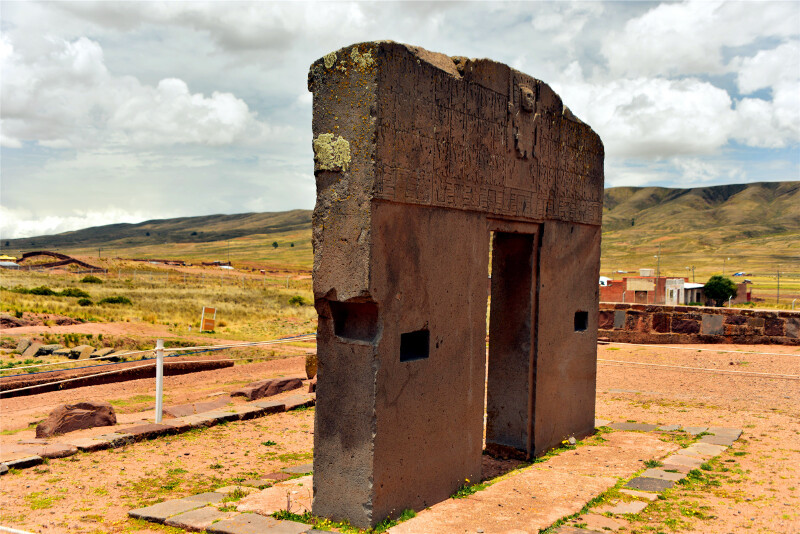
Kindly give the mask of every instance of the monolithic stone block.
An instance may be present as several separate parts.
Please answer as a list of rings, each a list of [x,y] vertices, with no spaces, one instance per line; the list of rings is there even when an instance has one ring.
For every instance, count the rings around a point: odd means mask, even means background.
[[[295,389],[302,387],[302,378],[278,378],[259,381],[248,385],[231,393],[231,396],[243,396],[250,400],[255,400],[266,397],[273,396],[279,393]]]
[[[72,404],[62,405],[53,410],[48,417],[36,427],[36,438],[46,438],[54,435],[81,429],[103,426],[112,426],[116,424],[116,418],[114,409],[109,403],[101,401],[88,401]]]
[[[706,314],[702,314],[701,333],[705,335],[723,335],[723,322],[724,318],[722,315]]]
[[[626,319],[626,311],[622,310],[616,310],[614,313],[614,326],[613,324],[614,329],[621,329],[625,327]]]
[[[768,336],[784,336],[784,320],[779,318],[771,318],[765,320],[764,334]]]
[[[664,313],[653,313],[652,326],[654,331],[660,333],[669,333],[671,324],[671,315]]]
[[[671,329],[673,333],[688,334],[697,334],[700,330],[700,325],[697,320],[685,319],[679,318],[679,316],[672,316],[672,322]]]
[[[599,137],[564,106],[560,99],[544,82],[490,60],[458,59],[389,41],[355,45],[324,56],[310,67],[309,88],[313,93],[313,141],[317,195],[313,224],[315,306],[319,314],[314,463],[314,513],[368,527],[407,508],[421,509],[447,498],[468,479],[480,478],[485,395],[487,399],[487,446],[507,449],[529,458],[572,436],[579,438],[594,430],[599,262],[604,150]],[[488,386],[486,391],[486,321],[490,235],[493,240]],[[614,313],[614,328],[623,327],[625,310]]]

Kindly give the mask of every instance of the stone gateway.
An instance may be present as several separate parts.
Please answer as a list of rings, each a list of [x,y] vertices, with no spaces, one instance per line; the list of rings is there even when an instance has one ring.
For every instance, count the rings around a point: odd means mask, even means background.
[[[463,484],[480,480],[486,403],[485,447],[494,454],[533,457],[571,437],[581,437],[593,432],[604,149],[599,136],[570,112],[547,84],[492,60],[453,58],[391,41],[356,44],[325,56],[310,66],[309,88],[313,93],[313,141],[317,195],[313,219],[315,305],[318,312],[318,371],[314,461],[314,513],[367,527],[410,508],[418,510],[448,498]],[[491,291],[488,361],[486,348],[487,300]]]

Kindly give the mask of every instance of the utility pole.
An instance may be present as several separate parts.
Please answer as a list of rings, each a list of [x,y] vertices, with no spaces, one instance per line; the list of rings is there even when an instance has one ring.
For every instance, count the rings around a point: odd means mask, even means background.
[[[658,291],[660,279],[660,260],[661,244],[659,243],[658,253],[656,257],[657,259],[657,267],[656,276],[655,293],[654,304],[658,304],[658,297],[659,291]]]
[[[778,266],[777,275],[777,289],[776,304],[779,304],[780,296],[780,266]]]

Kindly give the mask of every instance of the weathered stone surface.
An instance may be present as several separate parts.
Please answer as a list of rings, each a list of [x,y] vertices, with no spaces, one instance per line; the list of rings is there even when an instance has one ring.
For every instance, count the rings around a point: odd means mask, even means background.
[[[309,379],[316,377],[317,371],[318,361],[317,352],[310,352],[306,354],[305,363],[306,376]]]
[[[206,506],[206,503],[184,499],[174,499],[155,504],[148,507],[132,510],[128,514],[130,517],[163,524],[167,518]]]
[[[790,338],[795,339],[800,338],[800,318],[787,318],[784,325],[785,331],[785,335]]]
[[[296,378],[280,378],[264,380],[253,383],[232,392],[230,396],[243,396],[250,400],[256,400],[261,398],[273,396],[283,392],[295,389],[302,387],[302,379]]]
[[[732,445],[737,439],[733,437],[728,435],[706,435],[701,437],[698,441],[698,443],[706,443],[728,447]]]
[[[764,329],[764,334],[768,336],[784,336],[784,321],[778,317],[773,319],[766,319]]]
[[[611,518],[595,513],[589,513],[582,516],[579,520],[580,523],[585,523],[588,530],[594,534],[597,532],[615,532],[628,525],[628,523],[620,519]]]
[[[665,461],[662,466],[661,469],[672,472],[683,473],[687,473],[694,469],[686,465],[669,463]]]
[[[37,342],[32,342],[22,354],[22,357],[26,359],[35,357],[39,350],[42,346],[42,344]]]
[[[672,425],[665,425],[659,426],[657,430],[665,432],[673,432],[678,430],[681,428],[680,425],[674,424]]]
[[[491,60],[460,60],[394,42],[356,44],[315,61],[308,76],[314,103],[313,132],[318,193],[313,219],[315,305],[319,314],[317,408],[315,428],[315,513],[349,519],[356,526],[371,526],[399,509],[420,509],[447,498],[467,479],[479,478],[483,436],[487,279],[490,232],[494,232],[490,345],[508,357],[489,359],[487,442],[529,457],[555,446],[567,436],[582,437],[594,431],[599,262],[604,150],[597,134],[577,119],[545,83]],[[512,291],[515,283],[538,291]]]
[[[741,436],[742,430],[738,428],[726,427],[719,427],[711,426],[706,430],[711,434],[718,436],[732,437],[736,441]]]
[[[670,456],[664,459],[663,464],[680,465],[686,466],[693,469],[699,467],[703,462],[703,460],[695,457],[683,455],[682,450],[678,453]]]
[[[213,492],[206,492],[185,497],[184,500],[206,504],[213,504],[221,502],[224,497],[221,493]]]
[[[91,438],[73,438],[66,441],[66,443],[74,446],[79,450],[83,452],[93,452],[99,450],[103,450],[111,447],[111,442],[104,440],[99,440]]]
[[[30,346],[31,342],[29,339],[25,338],[20,338],[18,342],[16,347],[13,352],[20,354],[24,353],[26,349]]]
[[[659,425],[640,423],[618,422],[607,425],[611,428],[616,430],[631,431],[638,431],[647,432],[655,430]]]
[[[690,426],[686,426],[688,427],[683,427],[682,430],[687,433],[693,435],[697,435],[707,431],[709,427]]]
[[[276,480],[265,477],[264,478],[254,479],[249,479],[241,481],[240,485],[249,487],[258,488],[263,488],[271,486]],[[288,475],[285,476],[288,478]]]
[[[26,455],[29,456],[35,455],[44,458],[61,458],[70,456],[77,453],[78,449],[74,446],[67,444],[55,442],[49,442],[45,440],[27,440],[16,443],[3,444],[0,453],[0,461],[5,461],[9,455],[13,455],[18,458]]]
[[[134,440],[138,441],[146,439],[151,439],[162,435],[173,434],[177,433],[176,427],[164,424],[143,424],[119,429],[119,432],[132,436]]]
[[[45,438],[76,430],[104,426],[112,426],[116,424],[116,418],[114,410],[110,403],[99,401],[86,401],[73,404],[62,405],[53,410],[48,417],[36,427],[36,438]]]
[[[71,349],[69,348],[63,348],[56,350],[53,352],[53,356],[56,356],[69,358],[69,357],[71,353]]]
[[[246,485],[233,485],[231,486],[226,486],[214,489],[214,492],[226,495],[237,491],[243,493],[248,494],[258,490],[258,488]]]
[[[671,328],[672,332],[680,334],[697,334],[700,330],[700,326],[699,322],[695,320],[685,319],[680,318],[677,316],[673,316],[672,321]]]
[[[657,313],[653,315],[652,323],[652,327],[655,332],[664,333],[670,332],[671,322],[671,316],[668,314],[661,313]]]
[[[206,529],[209,534],[301,534],[305,532],[310,528],[309,525],[288,521],[279,521],[271,517],[266,517],[256,514],[246,513],[212,524]]]
[[[164,522],[166,525],[192,531],[202,531],[216,522],[232,518],[238,514],[234,512],[222,512],[213,506],[207,506],[169,517]]]
[[[256,406],[261,408],[265,410],[265,414],[277,413],[286,411],[286,405],[284,401],[260,401],[252,403]]]
[[[9,470],[8,466],[6,464],[2,463],[0,463],[0,475],[2,475],[6,474]]]
[[[614,326],[613,324],[614,329],[621,329],[625,327],[626,323],[626,312],[623,310],[615,310],[614,313]]]
[[[252,493],[238,501],[237,510],[241,512],[255,512],[262,515],[268,515],[282,509],[287,509],[287,500],[292,512],[301,514],[311,510],[313,491],[313,481],[311,475],[305,476],[277,483],[270,487],[260,491]]]
[[[317,392],[316,391],[317,380],[316,376],[310,380],[308,384],[308,392],[311,393]]]
[[[596,418],[595,421],[595,427],[598,428],[604,426],[608,426],[611,421],[603,419],[600,419]]]
[[[670,488],[674,485],[673,481],[652,478],[636,477],[627,483],[625,487],[639,490],[659,492]]]

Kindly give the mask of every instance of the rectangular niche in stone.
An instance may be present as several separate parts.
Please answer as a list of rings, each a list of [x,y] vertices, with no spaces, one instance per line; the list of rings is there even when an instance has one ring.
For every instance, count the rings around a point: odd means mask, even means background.
[[[599,258],[604,148],[596,132],[573,115],[546,83],[491,60],[447,56],[391,41],[355,44],[327,55],[312,64],[307,82],[313,94],[313,145],[317,194],[313,223],[315,305],[318,312],[318,372],[314,461],[314,514],[368,527],[408,509],[420,510],[448,498],[467,480],[480,480],[484,435],[484,397],[487,401],[486,448],[492,454],[529,458],[542,454],[569,436],[581,437],[594,431]],[[493,247],[487,384],[487,307],[491,234]]]

